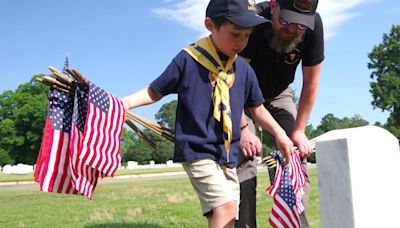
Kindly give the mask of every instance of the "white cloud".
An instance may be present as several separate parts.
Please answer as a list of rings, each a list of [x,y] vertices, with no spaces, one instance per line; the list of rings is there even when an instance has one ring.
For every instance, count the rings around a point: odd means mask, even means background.
[[[168,6],[160,8],[153,9],[153,13],[166,19],[174,21],[199,33],[200,36],[204,35],[208,33],[204,25],[205,12],[207,5],[209,1],[207,0],[165,0]]]
[[[209,0],[165,0],[166,6],[159,8],[153,10],[153,13],[159,16],[178,23],[199,33],[199,37],[208,33],[204,27],[205,10]],[[323,19],[325,38],[328,39],[334,37],[337,33],[338,28],[350,19],[362,14],[362,12],[358,12],[354,9],[360,5],[371,2],[375,2],[378,0],[320,0],[317,11],[320,13]]]
[[[323,20],[324,26],[325,39],[333,38],[337,33],[338,28],[350,19],[363,13],[355,11],[356,7],[365,3],[376,1],[374,0],[320,0],[317,11],[320,13]]]

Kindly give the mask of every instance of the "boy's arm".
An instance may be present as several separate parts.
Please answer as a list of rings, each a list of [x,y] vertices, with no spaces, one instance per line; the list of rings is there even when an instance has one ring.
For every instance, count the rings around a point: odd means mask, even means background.
[[[128,96],[124,97],[121,99],[124,105],[125,110],[128,110],[137,107],[154,103],[161,99],[163,95],[157,92],[156,92],[149,87],[146,87]]]
[[[258,125],[259,125],[264,129],[271,133],[275,138],[276,144],[279,150],[284,153],[284,154],[288,161],[292,160],[291,159],[291,153],[293,149],[293,143],[290,139],[286,134],[286,133],[275,120],[265,107],[262,104],[249,108],[249,110],[256,121]]]
[[[240,125],[241,134],[240,143],[240,147],[242,151],[243,157],[248,158],[246,157],[251,157],[260,155],[262,146],[262,144],[259,138],[253,132],[252,133],[248,127],[247,117],[243,111],[242,114]]]

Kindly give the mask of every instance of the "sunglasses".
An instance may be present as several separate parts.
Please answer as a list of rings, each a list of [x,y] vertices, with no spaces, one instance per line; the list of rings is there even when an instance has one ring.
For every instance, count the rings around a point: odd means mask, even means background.
[[[297,23],[293,23],[283,20],[285,19],[279,18],[279,21],[281,25],[285,25],[296,24],[297,28],[301,30],[304,30],[308,28],[304,25]]]

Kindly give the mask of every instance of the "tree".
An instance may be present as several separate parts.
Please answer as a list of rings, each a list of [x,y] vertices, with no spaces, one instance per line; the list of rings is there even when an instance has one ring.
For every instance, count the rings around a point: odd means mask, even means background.
[[[346,117],[340,119],[334,116],[333,114],[329,113],[322,118],[320,125],[319,124],[315,130],[314,130],[311,125],[307,126],[306,131],[307,136],[311,139],[323,134],[324,133],[332,130],[350,128],[365,126],[369,124],[369,122],[363,119],[360,115],[356,115],[350,118]],[[315,163],[316,159],[315,158],[315,153],[313,153],[308,159],[309,162]]]
[[[156,136],[155,139],[157,146],[153,151],[152,156],[152,160],[153,160],[157,163],[164,163],[167,161],[172,159],[173,158],[174,150],[174,144],[171,142],[163,138]]]
[[[175,121],[177,104],[177,100],[173,100],[173,101],[166,103],[161,107],[155,116],[156,120],[161,124],[171,129],[174,129],[175,125]]]
[[[368,55],[370,61],[367,66],[368,68],[373,70],[370,76],[374,81],[370,83],[371,91],[373,98],[372,104],[374,108],[379,108],[383,111],[388,111],[390,115],[387,123],[384,127],[400,138],[400,63],[400,25],[395,26],[393,25],[389,34],[384,33],[382,43],[374,47]]]
[[[122,162],[126,162],[131,160],[132,155],[131,155],[133,151],[130,150],[133,148],[134,148],[135,143],[139,140],[137,135],[132,131],[125,128],[124,127],[123,132],[121,138],[121,146]]]
[[[0,148],[2,148],[2,159],[18,163],[34,164],[36,160],[40,147],[42,134],[47,111],[47,97],[48,87],[41,84],[35,81],[34,78],[42,75],[35,75],[29,83],[21,84],[14,92],[10,91],[3,92],[0,96]],[[5,162],[1,160],[0,163]]]

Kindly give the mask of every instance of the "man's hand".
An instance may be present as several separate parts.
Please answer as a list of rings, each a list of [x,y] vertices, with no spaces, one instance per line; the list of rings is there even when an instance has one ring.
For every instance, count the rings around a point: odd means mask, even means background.
[[[256,155],[260,155],[262,146],[260,139],[254,134],[246,127],[241,132],[240,147],[242,151],[243,157],[247,158],[248,157],[252,157]]]
[[[300,153],[300,157],[305,158],[303,157],[308,157],[311,153],[312,152],[312,148],[308,139],[304,132],[300,131],[294,131],[290,137],[293,142],[298,149]]]

